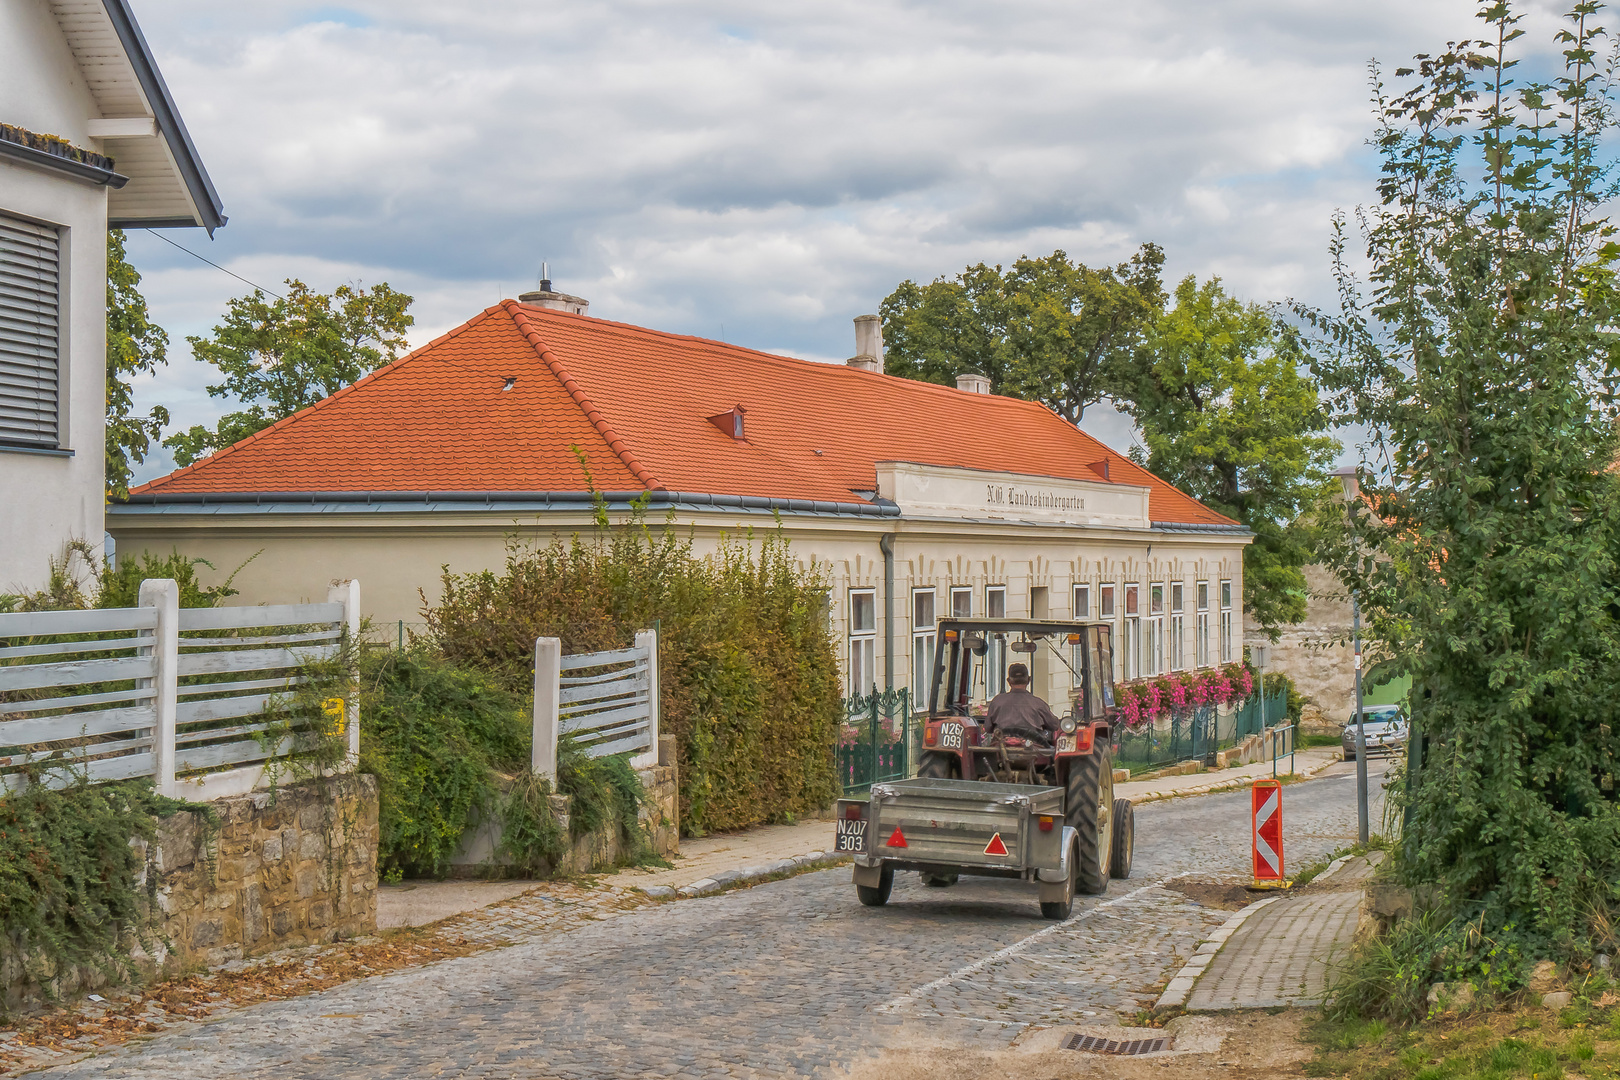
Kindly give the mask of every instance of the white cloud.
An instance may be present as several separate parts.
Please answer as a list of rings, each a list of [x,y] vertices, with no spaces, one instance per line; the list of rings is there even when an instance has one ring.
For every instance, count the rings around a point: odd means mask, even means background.
[[[137,0],[137,13],[232,219],[212,244],[195,232],[170,235],[267,288],[293,275],[325,290],[346,279],[384,280],[417,296],[418,344],[534,283],[544,257],[559,288],[589,297],[595,314],[806,356],[841,358],[853,348],[851,316],[873,310],[896,283],[1063,248],[1086,262],[1116,262],[1149,239],[1167,248],[1170,276],[1217,273],[1249,299],[1328,298],[1328,215],[1372,196],[1366,61],[1374,55],[1392,64],[1471,31],[1472,3],[1312,0],[967,3],[963,0],[766,5],[729,0],[447,4],[428,0],[367,0],[318,10],[306,4]],[[209,373],[185,360],[184,334],[205,331],[244,285],[139,234],[130,243],[156,315],[177,340],[175,365],[142,391],[142,400],[167,402],[180,425],[209,421],[227,406],[202,392]]]

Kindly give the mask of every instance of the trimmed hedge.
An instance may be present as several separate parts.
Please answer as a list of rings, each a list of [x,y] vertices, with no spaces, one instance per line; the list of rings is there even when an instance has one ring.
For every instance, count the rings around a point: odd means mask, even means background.
[[[452,665],[487,669],[515,694],[531,688],[534,639],[558,636],[565,654],[628,647],[636,631],[659,625],[661,658],[661,732],[679,739],[680,827],[688,835],[795,819],[826,804],[838,794],[833,750],[844,709],[820,566],[800,567],[779,530],[756,543],[725,541],[716,555],[699,559],[671,527],[654,533],[636,513],[628,526],[610,528],[602,512],[594,536],[540,547],[511,541],[504,573],[444,574],[442,603],[425,611],[431,638]]]

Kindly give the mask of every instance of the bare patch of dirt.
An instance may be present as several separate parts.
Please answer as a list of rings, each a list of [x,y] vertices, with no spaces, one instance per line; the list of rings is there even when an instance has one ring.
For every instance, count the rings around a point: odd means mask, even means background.
[[[1257,897],[1241,884],[1182,881],[1168,883],[1166,888],[1182,893],[1192,900],[1207,907],[1224,910],[1237,910],[1253,902]]]
[[[1069,1031],[1099,1035],[1099,1028],[1049,1029],[1024,1033],[1007,1049],[991,1053],[951,1044],[948,1032],[950,1021],[908,1024],[902,1028],[890,1047],[841,1074],[846,1080],[1062,1080],[1095,1077],[1111,1080],[1269,1080],[1300,1077],[1302,1063],[1313,1057],[1313,1048],[1301,1042],[1301,1028],[1310,1014],[1301,1009],[1278,1012],[1249,1011],[1173,1020],[1166,1030],[1182,1027],[1198,1052],[1174,1052],[1137,1058],[1083,1053],[1060,1048]],[[1202,1050],[1212,1044],[1219,1049]]]

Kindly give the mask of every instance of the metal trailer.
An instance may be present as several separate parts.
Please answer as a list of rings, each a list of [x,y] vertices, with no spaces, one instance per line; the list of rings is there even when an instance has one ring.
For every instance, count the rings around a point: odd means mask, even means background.
[[[1102,894],[1110,878],[1129,877],[1134,846],[1134,813],[1128,800],[1114,798],[1111,749],[1119,711],[1113,696],[1111,634],[1107,625],[1027,619],[951,619],[938,623],[934,671],[918,778],[872,784],[869,800],[843,799],[837,804],[836,849],[855,855],[854,881],[860,902],[871,907],[887,903],[896,870],[918,871],[928,886],[949,887],[963,874],[1038,882],[1041,910],[1048,918],[1067,919],[1076,893]],[[1073,673],[1075,689],[1071,707],[1052,736],[1009,737],[1001,731],[987,737],[985,696],[1003,681],[1007,653],[1033,655],[1042,649]]]
[[[930,882],[950,880],[961,874],[1038,882],[1042,914],[1058,920],[1069,917],[1077,888],[1078,842],[1076,829],[1065,824],[1063,788],[943,779],[919,778],[873,785],[869,800],[842,799],[837,806],[837,849],[855,855],[854,882],[861,902],[873,907],[887,902],[896,870],[918,871]]]

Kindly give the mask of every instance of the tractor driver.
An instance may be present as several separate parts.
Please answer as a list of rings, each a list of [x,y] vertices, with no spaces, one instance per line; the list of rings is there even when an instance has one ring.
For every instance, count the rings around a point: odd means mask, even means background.
[[[989,703],[985,725],[988,734],[1000,733],[1036,740],[1049,746],[1060,729],[1060,721],[1043,699],[1029,691],[1030,675],[1028,667],[1022,663],[1014,663],[1007,670],[1008,691],[998,695]]]

